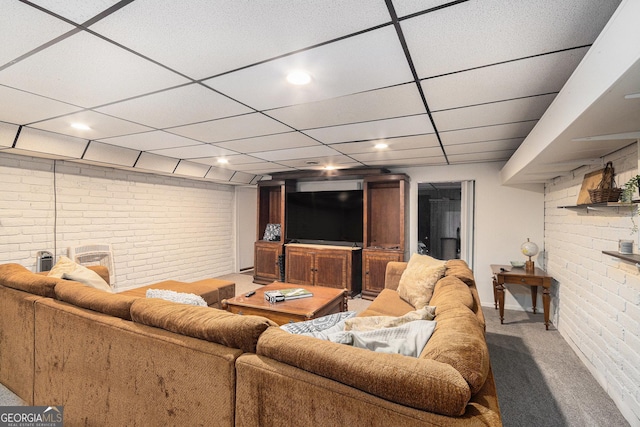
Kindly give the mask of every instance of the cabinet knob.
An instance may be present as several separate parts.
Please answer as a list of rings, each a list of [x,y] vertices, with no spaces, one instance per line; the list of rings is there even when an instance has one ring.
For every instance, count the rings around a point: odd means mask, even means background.
[[[369,273],[368,269],[365,273],[367,276]]]
[[[522,277],[521,282],[523,282],[524,284],[525,280],[524,277],[523,279]]]

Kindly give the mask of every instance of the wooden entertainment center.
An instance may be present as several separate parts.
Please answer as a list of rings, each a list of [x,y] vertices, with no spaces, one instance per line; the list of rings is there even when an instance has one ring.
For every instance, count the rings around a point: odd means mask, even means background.
[[[384,287],[386,264],[390,261],[405,261],[408,256],[408,215],[409,177],[404,174],[391,174],[383,169],[351,169],[332,171],[301,171],[272,174],[272,180],[258,182],[258,200],[257,237],[254,250],[254,282],[268,284],[278,280],[304,285],[346,288],[351,298],[361,292],[364,299],[374,299]],[[286,241],[286,193],[295,191],[299,181],[346,180],[362,180],[363,198],[363,238],[362,247],[291,243]],[[281,224],[281,241],[262,241],[267,224]]]

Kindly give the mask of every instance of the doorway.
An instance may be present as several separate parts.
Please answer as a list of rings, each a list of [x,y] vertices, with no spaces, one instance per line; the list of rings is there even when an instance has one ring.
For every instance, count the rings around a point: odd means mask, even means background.
[[[418,183],[418,253],[429,255],[438,259],[463,259],[472,267],[473,229],[473,181],[463,181],[459,182],[440,182]]]

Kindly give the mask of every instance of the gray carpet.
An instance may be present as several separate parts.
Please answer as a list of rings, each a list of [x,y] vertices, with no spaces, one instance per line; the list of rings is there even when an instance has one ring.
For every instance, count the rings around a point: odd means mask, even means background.
[[[506,310],[504,324],[500,325],[498,311],[489,307],[483,307],[487,324],[487,338],[504,426],[580,426],[629,426],[611,399],[593,377],[578,357],[553,326],[547,332],[544,327],[543,314]]]

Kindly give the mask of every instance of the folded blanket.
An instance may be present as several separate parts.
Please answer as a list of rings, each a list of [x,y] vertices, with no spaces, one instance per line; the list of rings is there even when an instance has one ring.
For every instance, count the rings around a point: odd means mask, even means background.
[[[367,349],[378,352],[400,354],[414,357],[418,357],[433,333],[437,322],[425,320],[415,320],[399,326],[365,331],[340,331],[327,334],[327,339],[333,342],[350,345],[355,347]]]
[[[157,298],[166,300],[174,302],[198,306],[202,306],[206,307],[208,306],[205,300],[201,296],[189,293],[180,293],[173,291],[169,290],[151,289],[146,290],[146,298]]]

